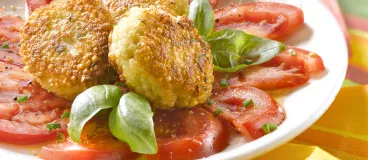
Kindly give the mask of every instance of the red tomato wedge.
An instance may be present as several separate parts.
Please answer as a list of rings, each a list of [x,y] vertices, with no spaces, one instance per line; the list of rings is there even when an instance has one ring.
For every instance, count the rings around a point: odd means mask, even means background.
[[[53,0],[26,0],[26,1],[28,8],[29,15],[35,10],[40,7],[48,4]]]
[[[291,34],[299,27],[304,23],[304,18],[303,11],[299,8],[291,5],[279,3],[267,2],[255,2],[239,5],[233,5],[229,7],[222,8],[215,11],[215,18],[216,22],[215,26],[215,30],[220,30],[225,28],[242,30],[247,33],[271,39],[280,40],[287,38]]]
[[[177,109],[173,111],[156,111],[154,115],[155,132],[158,144],[158,153],[154,155],[147,155],[147,159],[152,160],[167,160],[174,159],[178,160],[197,159],[209,156],[221,151],[228,146],[229,135],[227,131],[227,127],[223,125],[219,119],[213,116],[213,114],[201,108],[195,108],[193,109]]]
[[[138,158],[138,154],[132,152],[127,144],[120,141],[113,136],[110,131],[108,125],[108,117],[105,116],[104,118],[96,118],[86,124],[83,129],[80,142],[78,143],[74,142],[69,138],[63,142],[57,142],[44,146],[40,154],[40,157],[47,160],[110,160],[133,159]]]
[[[292,48],[288,47],[287,49],[279,54],[269,61],[261,65],[251,66],[242,70],[238,72],[231,73],[227,73],[215,72],[215,81],[213,84],[213,90],[225,88],[220,85],[222,80],[226,79],[228,82],[228,87],[249,86],[254,87],[265,90],[274,90],[286,88],[295,87],[303,85],[307,83],[310,77],[316,76],[324,72],[325,68],[322,60],[320,56],[315,53],[307,51],[302,49],[296,48]]]
[[[48,92],[40,87],[39,85],[30,83],[31,81],[31,77],[27,72],[22,71],[20,67],[2,62],[0,62],[0,137],[0,141],[3,142],[15,144],[34,144],[50,140],[56,138],[56,132],[65,131],[66,127],[66,120],[60,118],[63,113],[70,107],[70,102],[64,99],[56,97],[54,94]],[[60,123],[62,127],[56,130],[50,131],[46,128],[46,124],[51,123],[51,122]],[[19,103],[17,99],[25,96],[30,97],[23,102]]]
[[[231,88],[213,92],[213,96],[209,98],[215,102],[212,104],[206,104],[206,108],[212,112],[214,112],[218,109],[221,109],[222,113],[218,115],[224,119],[230,124],[239,132],[244,136],[246,140],[250,141],[261,137],[265,134],[262,129],[263,124],[274,124],[279,125],[285,120],[285,115],[282,109],[272,97],[271,97],[265,92],[259,89],[252,87],[246,87],[244,86],[242,87]],[[250,99],[255,103],[250,106],[244,107],[243,102]]]

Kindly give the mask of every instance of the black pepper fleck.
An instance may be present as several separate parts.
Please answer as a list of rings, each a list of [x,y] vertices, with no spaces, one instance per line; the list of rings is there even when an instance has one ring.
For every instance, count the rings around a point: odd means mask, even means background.
[[[181,28],[185,29],[184,28],[184,27],[181,21],[179,21],[176,23],[181,26]]]

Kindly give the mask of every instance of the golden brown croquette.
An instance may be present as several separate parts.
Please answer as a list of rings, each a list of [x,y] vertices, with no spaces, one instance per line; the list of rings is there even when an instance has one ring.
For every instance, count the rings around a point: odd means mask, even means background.
[[[138,8],[134,7],[123,17],[110,35],[110,43],[109,60],[120,74],[120,79],[125,81],[129,89],[146,96],[154,107],[164,109],[169,109],[174,106],[179,107],[193,107],[205,101],[211,93],[212,85],[214,79],[213,74],[213,69],[212,58],[209,45],[205,43],[192,23],[186,16],[176,17],[162,10],[154,8]]]
[[[105,7],[100,0],[57,0],[46,6],[40,8],[32,13],[21,32],[21,44],[20,53],[26,69],[31,73],[36,81],[41,84],[43,88],[55,93],[57,95],[71,100],[85,90],[92,86],[109,82],[109,80],[114,79],[114,72],[110,69],[108,61],[108,37],[113,28],[115,20],[109,11]]]

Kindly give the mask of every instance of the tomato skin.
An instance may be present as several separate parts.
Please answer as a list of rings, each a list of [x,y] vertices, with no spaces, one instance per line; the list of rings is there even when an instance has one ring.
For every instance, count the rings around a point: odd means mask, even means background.
[[[206,104],[205,107],[212,112],[216,111],[218,109],[222,110],[220,117],[227,121],[231,125],[239,132],[240,132],[248,142],[261,137],[265,134],[262,129],[262,125],[269,123],[279,125],[283,122],[285,118],[285,114],[282,109],[277,103],[274,99],[265,92],[256,88],[243,86],[239,87],[229,88],[217,91],[214,91],[212,96],[210,97],[214,102],[212,105]],[[243,102],[251,98],[254,103],[253,105],[247,106],[247,108],[244,107]]]
[[[196,107],[191,110],[187,109],[177,109],[173,111],[156,111],[154,117],[156,137],[158,144],[158,153],[154,155],[146,155],[148,160],[167,160],[174,159],[178,160],[195,159],[206,157],[221,151],[228,146],[229,134],[227,129],[218,118],[214,117],[213,114],[201,108]]]
[[[108,126],[108,117],[103,115],[99,117],[95,118],[88,122],[84,127],[81,136],[80,142],[74,142],[69,138],[62,142],[56,142],[42,147],[42,149],[40,153],[40,157],[47,160],[102,160],[108,160],[135,159],[139,157],[139,154],[131,152],[130,148],[127,144],[116,139],[111,133]]]
[[[278,40],[282,40],[286,38],[291,34],[304,23],[304,16],[303,11],[299,8],[291,5],[279,3],[269,2],[255,2],[239,5],[233,5],[229,7],[221,8],[215,11],[215,18],[216,22],[215,26],[215,30],[220,30],[226,28],[243,30],[247,33],[256,35],[262,37]]]

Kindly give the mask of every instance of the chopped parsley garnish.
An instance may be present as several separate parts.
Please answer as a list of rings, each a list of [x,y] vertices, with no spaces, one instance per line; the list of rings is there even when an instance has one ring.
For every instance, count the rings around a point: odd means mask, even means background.
[[[70,117],[70,112],[66,112],[62,114],[61,118],[65,118],[63,119],[68,118]]]
[[[56,129],[61,128],[61,124],[59,123],[48,123],[50,124],[46,124],[46,128],[51,131],[51,130],[55,130]]]
[[[277,129],[277,125],[275,124],[264,124],[262,127],[263,132],[266,134],[267,134]]]
[[[247,59],[245,59],[244,61],[244,65],[245,64],[249,65],[253,63],[253,60]]]
[[[65,140],[65,135],[63,133],[59,132],[57,132],[56,140],[57,142],[61,142]]]
[[[316,53],[312,52],[311,52],[307,55],[311,57],[312,57],[316,55]]]
[[[289,55],[296,56],[297,52],[293,49],[288,49],[288,52],[291,54]]]
[[[20,103],[22,103],[26,101],[27,99],[28,101],[28,96],[24,95],[26,96],[19,97],[17,98],[17,102]]]
[[[219,108],[215,110],[214,115],[215,116],[216,116],[220,115],[223,111]]]
[[[207,102],[208,105],[213,105],[214,103],[215,102],[211,99],[210,98]]]
[[[226,79],[222,79],[220,83],[220,84],[222,87],[226,87],[230,84],[228,84],[228,80]]]
[[[9,43],[4,43],[1,47],[1,48],[6,49],[10,48],[9,47]]]
[[[242,103],[245,108],[246,108],[254,103],[252,99],[247,99],[249,100],[246,100]]]
[[[68,19],[71,23],[72,22],[72,18],[73,14],[71,13],[70,12]]]
[[[124,87],[124,88],[128,86],[124,83],[120,82],[115,82],[115,85],[120,87]]]

